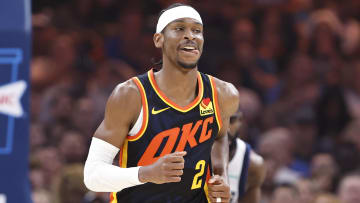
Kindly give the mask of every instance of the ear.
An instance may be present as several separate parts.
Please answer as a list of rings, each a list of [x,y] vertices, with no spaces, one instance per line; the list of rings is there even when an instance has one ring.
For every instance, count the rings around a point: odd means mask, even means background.
[[[153,40],[156,48],[162,48],[164,40],[164,35],[161,33],[155,33],[153,37]]]

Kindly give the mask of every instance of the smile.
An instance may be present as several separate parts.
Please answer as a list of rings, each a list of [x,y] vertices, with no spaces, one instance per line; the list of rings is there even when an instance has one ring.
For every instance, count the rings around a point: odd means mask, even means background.
[[[190,46],[186,46],[182,48],[181,47],[180,52],[182,52],[188,54],[193,54],[198,55],[199,53],[199,51],[194,47]]]

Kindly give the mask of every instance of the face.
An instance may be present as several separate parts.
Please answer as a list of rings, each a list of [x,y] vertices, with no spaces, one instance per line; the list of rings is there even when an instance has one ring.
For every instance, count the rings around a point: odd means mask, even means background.
[[[281,188],[278,188],[274,191],[273,196],[272,203],[282,203],[295,202],[297,201],[296,196],[295,196],[293,191],[289,188],[283,187],[279,187]]]
[[[339,194],[340,199],[342,203],[356,203],[360,202],[360,177],[358,176],[352,176],[345,178],[340,185]]]
[[[241,121],[242,115],[241,113],[237,113],[236,115],[230,117],[229,133],[227,134],[232,137],[236,137],[238,134],[240,130],[242,122]]]
[[[203,35],[203,26],[196,20],[189,18],[183,18],[174,21],[168,24],[164,29],[162,33],[155,33],[154,38],[155,46],[158,48],[162,48],[163,56],[163,61],[167,60],[171,63],[177,66],[187,69],[192,69],[196,67],[202,53],[204,40]]]

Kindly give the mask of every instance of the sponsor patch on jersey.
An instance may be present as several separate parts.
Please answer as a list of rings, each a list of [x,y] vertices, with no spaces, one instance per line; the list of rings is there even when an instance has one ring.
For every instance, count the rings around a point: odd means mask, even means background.
[[[214,108],[213,110],[212,100],[211,102],[210,98],[204,98],[201,102],[199,106],[200,108],[200,115],[202,116],[211,115],[209,114],[214,114]]]

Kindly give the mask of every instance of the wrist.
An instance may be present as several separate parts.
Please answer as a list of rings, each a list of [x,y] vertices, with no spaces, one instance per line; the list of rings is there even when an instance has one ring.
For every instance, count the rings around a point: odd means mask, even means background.
[[[148,166],[141,166],[139,169],[138,174],[138,178],[140,182],[145,183],[150,182],[148,177],[150,177],[146,174],[148,174]]]

